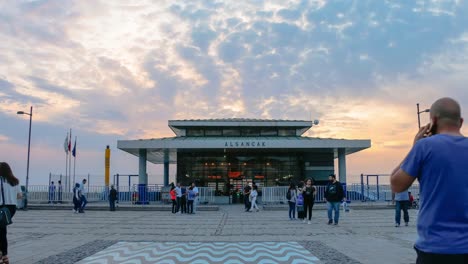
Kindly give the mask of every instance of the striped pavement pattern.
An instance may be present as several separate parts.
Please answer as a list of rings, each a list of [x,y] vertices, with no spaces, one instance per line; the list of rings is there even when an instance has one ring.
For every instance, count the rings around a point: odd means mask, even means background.
[[[137,264],[141,263],[182,264],[187,263],[200,264],[204,263],[223,264],[248,263],[270,264],[277,263],[312,264],[321,262],[300,244],[296,242],[239,242],[235,243],[223,242],[210,243],[200,242],[194,242],[188,243],[182,242],[119,242],[103,250],[78,262],[84,264],[125,263]]]

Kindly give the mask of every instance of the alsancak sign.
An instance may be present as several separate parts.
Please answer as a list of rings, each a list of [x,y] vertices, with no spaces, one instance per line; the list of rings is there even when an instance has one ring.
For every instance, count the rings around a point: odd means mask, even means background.
[[[225,147],[266,147],[266,142],[264,141],[226,141],[225,143]]]

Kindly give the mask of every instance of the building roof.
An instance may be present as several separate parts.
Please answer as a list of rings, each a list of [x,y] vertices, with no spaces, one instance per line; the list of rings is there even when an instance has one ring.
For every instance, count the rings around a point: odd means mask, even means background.
[[[372,142],[369,140],[356,140],[338,139],[295,136],[296,137],[175,137],[155,139],[125,140],[119,140],[116,146],[120,149],[136,156],[139,156],[139,149],[147,149],[147,160],[153,163],[163,163],[165,160],[171,163],[175,163],[177,159],[177,150],[187,150],[191,149],[204,150],[213,150],[217,149],[230,150],[244,150],[249,151],[256,150],[260,151],[271,150],[275,150],[282,151],[286,150],[307,151],[324,151],[333,152],[337,158],[338,149],[345,149],[345,154],[351,154],[370,147]]]
[[[175,120],[169,120],[168,123],[169,127],[173,130],[176,135],[180,136],[184,136],[183,130],[192,127],[258,127],[263,128],[267,127],[280,128],[293,128],[299,130],[301,135],[309,129],[315,124],[318,124],[318,121],[296,120],[265,119],[241,118],[227,118],[225,119],[197,119]]]

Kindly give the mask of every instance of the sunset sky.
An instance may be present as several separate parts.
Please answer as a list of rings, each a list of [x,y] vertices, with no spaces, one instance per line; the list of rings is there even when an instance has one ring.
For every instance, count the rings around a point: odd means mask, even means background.
[[[174,135],[167,125],[169,119],[222,118],[244,117],[248,118],[320,120],[320,124],[307,132],[306,136],[330,138],[372,139],[372,148],[349,156],[347,162],[349,176],[370,173],[389,173],[408,152],[417,129],[416,103],[420,103],[422,111],[439,97],[450,96],[459,101],[466,116],[468,104],[468,1],[298,1],[292,0],[258,1],[174,1],[77,1],[55,0],[32,1],[0,0],[0,160],[8,162],[23,185],[25,181],[29,119],[15,112],[34,106],[31,151],[30,184],[47,184],[49,173],[65,174],[65,154],[63,145],[68,129],[78,138],[76,172],[79,176],[92,174],[92,183],[102,183],[104,171],[104,150],[107,144],[112,148],[111,174],[138,173],[138,158],[116,149],[117,140],[166,137]],[[162,183],[162,167],[149,164],[150,183]],[[429,122],[428,113],[421,113],[422,124]],[[468,135],[468,128],[461,131]]]

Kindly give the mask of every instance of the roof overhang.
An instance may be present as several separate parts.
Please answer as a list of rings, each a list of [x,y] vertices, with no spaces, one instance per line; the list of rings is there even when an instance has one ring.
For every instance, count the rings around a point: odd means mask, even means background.
[[[216,150],[233,151],[246,150],[250,151],[261,150],[285,150],[308,151],[312,152],[317,151],[333,151],[336,159],[338,149],[345,149],[346,155],[354,153],[371,147],[371,140],[365,140],[329,139],[306,137],[210,137],[172,137],[172,138],[129,140],[118,140],[117,147],[122,150],[138,157],[140,149],[147,149],[147,160],[156,164],[164,163],[164,161],[172,163],[177,163],[177,150],[188,150],[192,149],[203,150]]]

